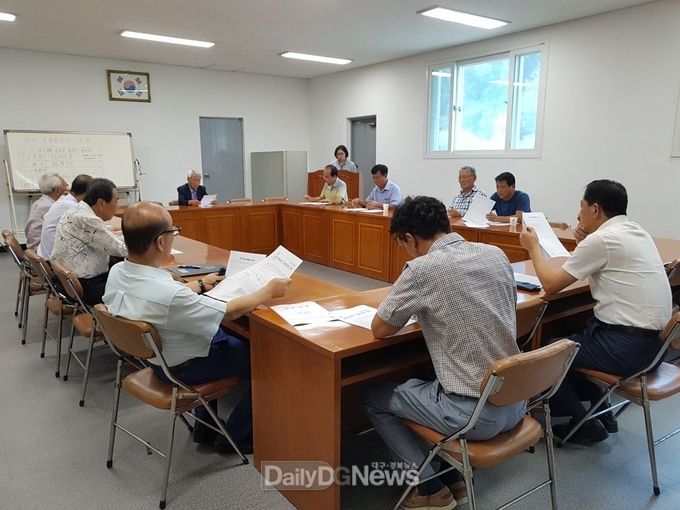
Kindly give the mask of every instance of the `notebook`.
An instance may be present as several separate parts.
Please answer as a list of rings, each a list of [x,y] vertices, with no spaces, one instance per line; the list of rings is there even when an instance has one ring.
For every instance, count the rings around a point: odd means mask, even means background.
[[[196,268],[189,268],[176,266],[166,267],[165,269],[178,275],[182,277],[201,275],[206,274],[219,272],[225,266],[218,264],[195,264]]]

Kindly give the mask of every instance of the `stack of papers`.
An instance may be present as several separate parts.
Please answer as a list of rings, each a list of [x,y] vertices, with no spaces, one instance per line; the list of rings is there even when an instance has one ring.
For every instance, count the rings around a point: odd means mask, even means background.
[[[524,212],[522,215],[522,220],[525,225],[534,229],[538,235],[539,243],[548,256],[552,258],[559,257],[570,257],[569,253],[559,240],[550,226],[545,216],[542,212],[534,212],[530,213]]]
[[[223,280],[206,294],[216,300],[227,301],[236,297],[252,293],[260,289],[273,279],[278,278],[289,278],[301,264],[302,260],[280,245],[276,250],[266,257],[257,261],[258,255],[254,254],[236,255],[235,260],[245,268]],[[253,265],[248,264],[254,261]]]

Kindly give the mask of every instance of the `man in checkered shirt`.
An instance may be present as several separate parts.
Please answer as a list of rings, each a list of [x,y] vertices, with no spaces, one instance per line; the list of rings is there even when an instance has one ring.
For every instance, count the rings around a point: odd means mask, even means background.
[[[454,217],[464,216],[469,208],[474,197],[478,194],[487,197],[486,193],[475,185],[476,179],[476,171],[474,167],[466,165],[460,168],[458,179],[461,190],[453,199],[449,207],[449,214]]]
[[[371,387],[362,398],[369,417],[398,462],[419,466],[428,452],[401,420],[410,419],[449,436],[467,423],[480,395],[480,387],[484,374],[492,362],[519,353],[516,343],[516,289],[513,271],[505,254],[495,246],[467,242],[459,234],[451,233],[445,205],[432,197],[408,197],[393,215],[390,231],[414,259],[408,263],[373,319],[372,330],[376,338],[383,338],[398,332],[414,313],[419,323],[432,360],[436,377],[435,381],[409,380],[402,384],[382,384]],[[453,491],[462,500],[464,483],[459,472],[453,470],[415,488],[403,503],[403,508],[454,508]],[[512,428],[523,418],[524,404],[520,403],[504,407],[486,405],[475,428],[467,434],[469,440],[486,440]],[[429,467],[422,477],[435,474]]]

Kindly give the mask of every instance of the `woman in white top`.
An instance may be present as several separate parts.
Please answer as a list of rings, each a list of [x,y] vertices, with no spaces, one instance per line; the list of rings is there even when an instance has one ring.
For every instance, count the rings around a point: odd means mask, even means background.
[[[339,170],[358,171],[356,164],[348,158],[348,149],[343,145],[338,145],[334,152],[336,159],[329,163]]]

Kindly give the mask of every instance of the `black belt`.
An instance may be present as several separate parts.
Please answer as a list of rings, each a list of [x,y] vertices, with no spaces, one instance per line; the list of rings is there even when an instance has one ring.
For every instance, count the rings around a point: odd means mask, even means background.
[[[661,331],[659,330],[653,330],[635,327],[631,326],[619,325],[614,325],[603,322],[598,319],[595,319],[599,325],[608,330],[619,332],[630,335],[639,336],[647,338],[658,338]]]

